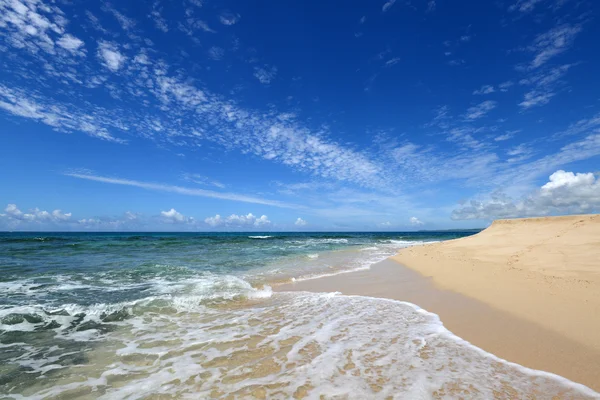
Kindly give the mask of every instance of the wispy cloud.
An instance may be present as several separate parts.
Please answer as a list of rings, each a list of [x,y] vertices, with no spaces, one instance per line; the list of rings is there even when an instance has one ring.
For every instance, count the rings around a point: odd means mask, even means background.
[[[385,66],[388,67],[390,67],[400,62],[400,57],[395,57],[385,62]]]
[[[576,36],[582,29],[581,25],[573,25],[568,23],[564,23],[555,27],[544,33],[537,36],[528,48],[528,50],[534,53],[534,59],[530,62],[529,67],[530,69],[534,69],[538,68],[546,63],[551,59],[568,50],[572,45]]]
[[[124,140],[116,138],[109,133],[105,126],[110,123],[107,121],[82,112],[76,108],[71,108],[38,96],[34,93],[17,90],[6,87],[0,84],[0,108],[13,115],[25,118],[36,120],[60,131],[78,131],[83,132],[93,137],[120,143],[124,143]]]
[[[105,3],[103,7],[104,11],[105,11],[113,15],[114,17],[119,23],[123,30],[128,31],[134,28],[136,24],[135,20],[132,19],[126,16],[122,13],[117,10],[109,3]]]
[[[387,12],[396,2],[396,0],[387,0],[382,7],[382,12]]]
[[[472,93],[475,95],[482,95],[494,93],[496,91],[493,85],[484,85],[479,89],[476,90]]]
[[[228,12],[225,12],[220,15],[219,19],[221,23],[221,24],[229,26],[234,25],[239,22],[240,18],[241,18],[239,14],[236,14]]]
[[[262,67],[255,67],[254,72],[254,77],[259,80],[260,83],[266,84],[270,84],[275,77],[277,73],[277,68],[273,66],[268,66],[266,65]]]
[[[213,60],[218,61],[222,59],[225,54],[225,50],[221,47],[213,46],[208,51],[208,56]]]
[[[302,208],[299,206],[274,200],[270,200],[233,193],[221,192],[217,192],[209,190],[154,183],[144,182],[134,180],[114,178],[69,172],[64,175],[76,178],[111,184],[137,187],[143,189],[175,193],[184,195],[214,198],[226,200],[250,203],[266,205],[283,208]]]
[[[532,107],[544,105],[550,102],[551,99],[556,95],[556,91],[561,79],[574,64],[566,64],[537,73],[523,79],[519,82],[521,85],[532,86],[532,89],[525,93],[523,101],[519,105],[524,109],[528,109]]]
[[[162,15],[162,7],[160,7],[160,1],[156,0],[153,5],[149,16],[153,21],[157,29],[158,29],[165,33],[169,31],[169,25],[166,19]]]
[[[186,173],[181,176],[183,180],[191,182],[202,185],[217,187],[223,189],[227,186],[220,182],[199,174]]]
[[[469,120],[475,120],[483,117],[497,106],[497,102],[495,101],[487,100],[469,108],[465,116]]]
[[[534,10],[534,9],[538,3],[542,3],[546,0],[518,0],[517,2],[513,4],[509,7],[509,11],[513,12],[517,11],[523,13],[528,13]]]

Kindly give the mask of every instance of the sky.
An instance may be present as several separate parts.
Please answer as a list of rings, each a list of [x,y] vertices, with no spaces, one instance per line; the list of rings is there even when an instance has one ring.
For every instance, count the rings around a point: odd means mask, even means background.
[[[0,0],[0,230],[119,231],[394,231],[485,227],[496,218],[600,212],[600,14],[600,2],[589,0],[542,0],[452,1],[448,0],[324,1],[300,0],[275,1],[159,0],[146,1],[60,0]]]

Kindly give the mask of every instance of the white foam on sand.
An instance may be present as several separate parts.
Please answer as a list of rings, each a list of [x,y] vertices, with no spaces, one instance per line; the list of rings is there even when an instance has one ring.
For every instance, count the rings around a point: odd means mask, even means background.
[[[437,316],[408,303],[391,300],[326,293],[277,293],[260,304],[242,308],[197,310],[171,314],[149,313],[122,323],[122,329],[111,334],[110,340],[118,350],[108,359],[94,359],[96,374],[84,382],[55,382],[54,386],[42,389],[31,398],[55,396],[69,390],[85,392],[90,389],[100,398],[142,399],[152,394],[188,398],[211,398],[234,394],[237,399],[258,396],[275,399],[288,399],[303,392],[308,398],[316,398],[383,399],[388,397],[413,399],[446,398],[528,398],[597,399],[599,393],[555,375],[530,369],[504,361],[471,345],[445,329]]]

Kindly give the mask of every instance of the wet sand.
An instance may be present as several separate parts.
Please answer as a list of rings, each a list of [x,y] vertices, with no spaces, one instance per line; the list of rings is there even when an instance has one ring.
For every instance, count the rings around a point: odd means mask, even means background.
[[[504,359],[535,369],[551,372],[600,391],[600,352],[593,348],[580,343],[535,323],[503,311],[477,300],[449,290],[441,289],[434,281],[392,260],[387,260],[373,266],[370,270],[349,273],[277,286],[273,290],[284,291],[341,292],[348,295],[359,295],[394,299],[414,303],[427,310],[438,314],[446,327],[455,334],[479,347]]]

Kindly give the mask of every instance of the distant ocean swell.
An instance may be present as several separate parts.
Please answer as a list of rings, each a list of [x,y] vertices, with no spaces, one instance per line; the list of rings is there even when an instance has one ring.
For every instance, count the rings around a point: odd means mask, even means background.
[[[135,235],[61,237],[49,240],[46,249],[26,252],[43,241],[28,238],[0,237],[0,264],[5,273],[0,280],[0,394],[12,398],[144,398],[161,395],[176,398],[312,398],[318,395],[356,399],[397,397],[402,398],[459,397],[492,398],[499,393],[517,393],[523,397],[597,398],[593,391],[559,377],[507,363],[472,346],[448,332],[436,316],[405,302],[335,294],[272,293],[270,282],[306,279],[367,268],[405,246],[449,237],[445,232],[436,236],[376,235],[259,235],[203,237]],[[167,241],[175,244],[160,253],[151,253]],[[79,246],[70,253],[66,248],[75,242]]]

